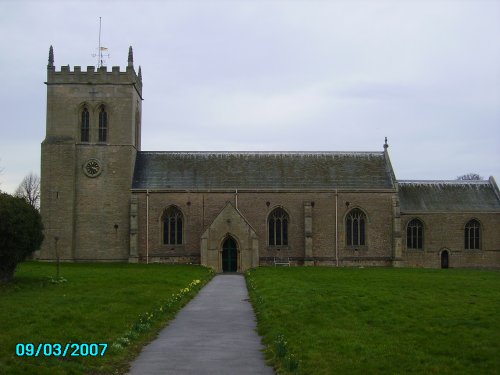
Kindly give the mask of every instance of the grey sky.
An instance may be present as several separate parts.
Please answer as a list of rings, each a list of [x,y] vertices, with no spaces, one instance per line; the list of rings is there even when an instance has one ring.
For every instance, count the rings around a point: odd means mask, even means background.
[[[142,150],[230,150],[381,151],[385,135],[389,140],[392,164],[398,179],[451,179],[468,172],[476,172],[484,176],[500,177],[500,1],[404,1],[107,1],[0,1],[0,61],[3,73],[0,107],[3,119],[0,132],[0,189],[12,193],[23,177],[31,171],[39,173],[40,144],[45,134],[45,79],[49,45],[53,45],[57,70],[63,65],[96,65],[96,59],[90,56],[97,51],[99,17],[103,17],[102,44],[109,48],[108,66],[118,65],[125,69],[129,44],[133,46],[135,67],[142,66],[144,89]]]

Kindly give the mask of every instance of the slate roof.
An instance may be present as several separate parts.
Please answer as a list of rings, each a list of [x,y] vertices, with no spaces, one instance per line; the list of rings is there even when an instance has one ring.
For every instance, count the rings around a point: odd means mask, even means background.
[[[398,181],[399,186],[400,206],[401,212],[453,212],[500,212],[500,195],[494,179],[490,177],[490,180],[478,181]]]
[[[191,190],[205,190],[252,189],[267,190],[308,189],[312,190],[331,189],[394,189],[392,170],[383,152],[138,152],[136,160],[132,189]]]

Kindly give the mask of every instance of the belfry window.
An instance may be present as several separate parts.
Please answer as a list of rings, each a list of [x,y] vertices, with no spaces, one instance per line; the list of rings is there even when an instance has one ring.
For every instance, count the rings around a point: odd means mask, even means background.
[[[89,128],[90,130],[89,123],[89,112],[87,107],[86,106],[82,108],[81,117],[81,142],[89,142]]]
[[[423,225],[421,221],[417,219],[413,219],[408,223],[407,228],[407,249],[423,249]]]
[[[107,113],[104,106],[101,106],[99,112],[99,142],[107,142],[107,138],[108,122]]]
[[[268,228],[269,242],[269,246],[288,246],[288,225],[289,217],[285,210],[281,208],[275,208],[270,214],[268,220]]]
[[[183,238],[183,217],[181,211],[177,208],[172,206],[165,210],[162,218],[163,226],[163,243],[170,245],[178,245],[182,244]]]
[[[365,246],[365,230],[366,216],[361,210],[356,208],[349,212],[346,218],[346,240],[348,246]]]
[[[465,229],[465,235],[464,233],[465,239],[465,249],[480,249],[480,224],[477,220],[473,219],[466,224]]]

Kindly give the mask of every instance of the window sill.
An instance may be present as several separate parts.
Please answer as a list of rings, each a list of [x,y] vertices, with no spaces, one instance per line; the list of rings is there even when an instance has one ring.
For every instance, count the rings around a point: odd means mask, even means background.
[[[268,250],[279,251],[283,250],[286,251],[290,250],[290,247],[288,245],[284,246],[274,245],[268,245],[267,248]]]
[[[174,250],[184,249],[185,245],[183,244],[161,244],[162,249],[165,250],[169,250],[173,251]]]
[[[366,251],[368,250],[368,246],[367,245],[351,246],[347,245],[349,246],[346,246],[346,249],[350,251]]]

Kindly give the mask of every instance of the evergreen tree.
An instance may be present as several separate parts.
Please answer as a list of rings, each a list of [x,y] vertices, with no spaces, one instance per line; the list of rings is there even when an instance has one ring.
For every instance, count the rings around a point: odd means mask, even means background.
[[[12,280],[17,264],[25,260],[31,254],[40,247],[43,239],[43,226],[40,213],[23,198],[14,197],[5,193],[0,193],[0,282],[8,282]]]

